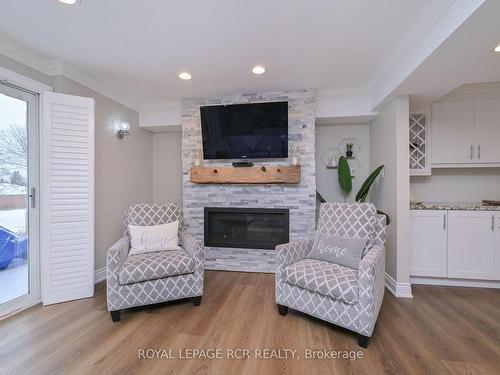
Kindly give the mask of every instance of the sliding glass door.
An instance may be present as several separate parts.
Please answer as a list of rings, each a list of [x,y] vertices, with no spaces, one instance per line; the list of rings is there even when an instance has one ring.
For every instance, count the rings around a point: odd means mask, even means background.
[[[39,300],[39,270],[37,193],[38,179],[38,95],[14,86],[0,82],[0,317],[8,314],[16,310],[30,305]]]

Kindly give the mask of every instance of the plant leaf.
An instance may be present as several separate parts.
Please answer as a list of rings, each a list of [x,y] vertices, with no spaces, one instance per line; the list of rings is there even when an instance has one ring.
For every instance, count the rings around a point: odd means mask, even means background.
[[[320,203],[325,203],[326,201],[322,195],[317,191],[316,192],[316,199],[320,201]]]
[[[352,189],[352,178],[350,168],[347,159],[343,156],[341,156],[338,161],[338,176],[339,184],[341,188],[346,194],[346,195],[350,193]]]
[[[372,185],[384,167],[384,165],[381,165],[372,172],[365,181],[362,185],[356,196],[355,200],[362,203],[365,202],[368,195],[370,189]]]
[[[377,214],[384,215],[386,220],[386,225],[389,225],[391,222],[390,216],[384,212],[380,210],[377,210]]]

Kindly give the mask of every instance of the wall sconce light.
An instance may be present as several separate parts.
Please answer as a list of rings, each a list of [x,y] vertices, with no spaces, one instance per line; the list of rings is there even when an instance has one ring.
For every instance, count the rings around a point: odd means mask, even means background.
[[[126,137],[130,136],[130,124],[126,122],[120,122],[119,124],[118,122],[116,129],[115,128],[116,136],[120,139],[122,139]]]

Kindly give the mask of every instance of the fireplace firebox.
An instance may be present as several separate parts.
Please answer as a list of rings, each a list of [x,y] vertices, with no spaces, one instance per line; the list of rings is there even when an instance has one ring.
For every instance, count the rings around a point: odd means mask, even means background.
[[[205,246],[216,247],[243,248],[266,249],[274,249],[276,245],[289,242],[289,209],[250,208],[225,208],[205,207],[204,212],[204,238]]]

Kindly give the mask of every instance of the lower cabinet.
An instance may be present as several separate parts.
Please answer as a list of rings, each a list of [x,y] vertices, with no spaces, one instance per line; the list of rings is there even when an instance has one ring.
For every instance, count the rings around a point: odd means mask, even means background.
[[[443,277],[447,277],[448,266],[447,243],[447,212],[442,210],[416,210],[411,212],[411,231],[410,235],[411,245],[411,263],[410,274],[414,276]]]
[[[491,280],[495,279],[495,250],[496,246],[495,219],[494,212],[482,211],[448,211],[449,226],[448,233],[448,277],[468,279],[476,279]]]
[[[411,210],[411,261],[410,272],[411,276],[479,280],[500,280],[500,211],[479,211]]]

